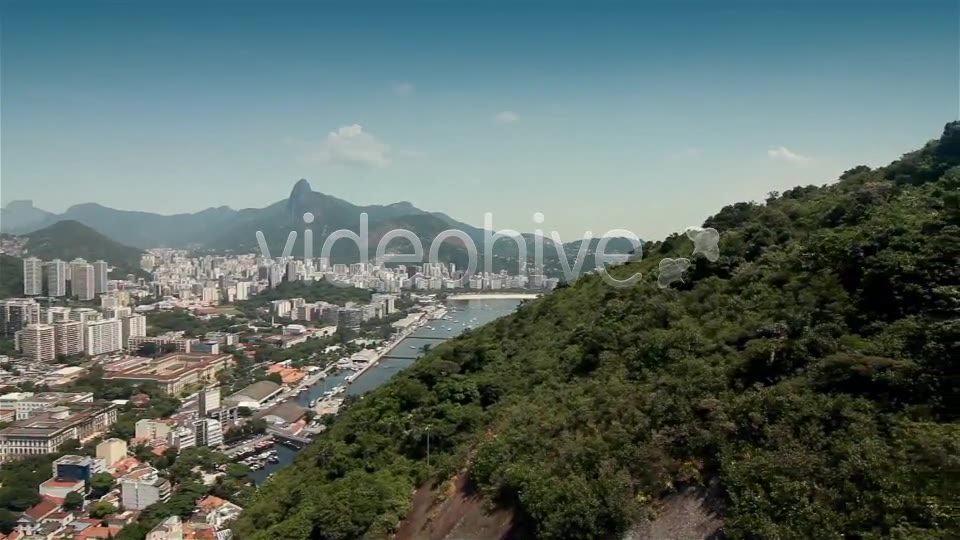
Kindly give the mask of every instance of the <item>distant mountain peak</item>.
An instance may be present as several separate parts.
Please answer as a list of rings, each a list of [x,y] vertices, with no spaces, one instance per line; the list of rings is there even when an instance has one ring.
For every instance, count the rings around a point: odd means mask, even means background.
[[[308,180],[302,178],[296,182],[291,192],[290,198],[293,199],[301,196],[306,193],[310,193],[313,191],[310,184]]]
[[[5,209],[10,210],[24,210],[31,209],[35,208],[34,204],[32,200],[15,200],[10,202],[6,205]]]
[[[290,218],[294,220],[299,220],[303,214],[308,205],[308,199],[314,193],[309,183],[306,179],[300,179],[294,186],[288,199],[287,208]]]

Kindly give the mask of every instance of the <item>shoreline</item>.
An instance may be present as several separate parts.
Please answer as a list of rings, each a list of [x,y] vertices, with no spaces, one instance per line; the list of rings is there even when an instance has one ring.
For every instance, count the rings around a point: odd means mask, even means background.
[[[445,300],[515,300],[534,299],[540,297],[542,294],[530,293],[504,293],[500,294],[494,293],[478,293],[474,294],[470,293],[463,293],[461,294],[454,294],[446,297]]]

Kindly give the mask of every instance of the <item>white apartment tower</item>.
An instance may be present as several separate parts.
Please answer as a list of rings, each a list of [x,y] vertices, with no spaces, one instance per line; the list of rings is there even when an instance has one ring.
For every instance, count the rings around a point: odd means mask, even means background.
[[[94,267],[82,259],[76,259],[70,263],[71,267],[71,294],[76,296],[81,300],[92,300],[95,296],[95,290]]]
[[[83,342],[84,324],[79,321],[65,321],[56,321],[53,326],[55,333],[55,353],[58,355],[72,355],[82,353],[84,349]]]
[[[214,419],[199,419],[194,421],[196,446],[218,447],[222,445],[223,441],[222,428],[219,421]]]
[[[146,316],[139,314],[134,314],[120,319],[122,327],[122,347],[127,349],[130,337],[142,337],[146,336]]]
[[[24,295],[33,296],[42,294],[42,288],[43,284],[42,275],[42,261],[35,257],[28,257],[23,260],[23,285]]]
[[[99,294],[107,292],[108,272],[108,266],[106,262],[102,260],[98,260],[93,263],[94,283],[94,290],[95,294]]]
[[[47,274],[47,286],[48,296],[55,297],[61,297],[66,295],[66,263],[59,259],[54,259],[46,264]]]
[[[35,361],[51,361],[55,359],[55,331],[53,326],[45,324],[29,324],[24,329],[17,333],[17,343],[22,353],[26,356]]]
[[[86,354],[93,356],[104,354],[116,351],[122,349],[122,328],[121,321],[117,319],[104,319],[106,320],[95,321],[87,323],[84,344]]]

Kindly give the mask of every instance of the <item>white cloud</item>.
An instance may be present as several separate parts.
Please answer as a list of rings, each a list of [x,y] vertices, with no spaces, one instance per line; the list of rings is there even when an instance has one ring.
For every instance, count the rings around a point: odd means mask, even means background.
[[[494,120],[497,124],[504,125],[513,124],[519,121],[519,116],[515,112],[509,111],[503,111],[498,113],[494,116]]]
[[[391,83],[391,88],[394,94],[400,96],[407,96],[412,95],[415,91],[415,87],[412,83],[408,82],[400,81]]]
[[[362,126],[355,124],[341,127],[329,133],[314,157],[322,162],[382,167],[391,165],[391,148],[371,133],[363,130]]]
[[[810,162],[812,158],[798,154],[783,146],[778,146],[780,147],[769,149],[767,152],[769,158],[776,160],[792,163],[801,164]]]

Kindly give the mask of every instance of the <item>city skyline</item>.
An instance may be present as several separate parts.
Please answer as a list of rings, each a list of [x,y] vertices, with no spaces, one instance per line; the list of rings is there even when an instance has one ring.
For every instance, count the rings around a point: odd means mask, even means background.
[[[936,136],[942,122],[957,117],[956,3],[927,1],[919,3],[775,3],[592,4],[590,11],[576,4],[435,4],[338,6],[283,3],[276,5],[201,3],[132,4],[6,3],[3,7],[3,182],[0,202],[27,199],[55,213],[82,202],[167,214],[195,212],[211,206],[260,207],[283,198],[296,178],[308,178],[318,190],[361,205],[404,201],[478,225],[485,211],[496,212],[499,226],[531,231],[535,211],[547,217],[543,227],[569,237],[623,227],[651,240],[682,230],[723,205],[803,184],[828,184],[852,164],[883,165]]]

